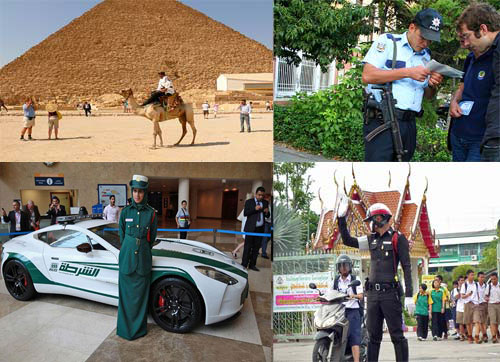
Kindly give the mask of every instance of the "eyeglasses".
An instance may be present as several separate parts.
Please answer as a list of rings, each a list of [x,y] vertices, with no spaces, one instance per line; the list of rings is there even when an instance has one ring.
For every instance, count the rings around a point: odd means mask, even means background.
[[[469,40],[470,37],[472,33],[460,33],[462,34],[458,34],[457,37],[458,40],[461,41]]]

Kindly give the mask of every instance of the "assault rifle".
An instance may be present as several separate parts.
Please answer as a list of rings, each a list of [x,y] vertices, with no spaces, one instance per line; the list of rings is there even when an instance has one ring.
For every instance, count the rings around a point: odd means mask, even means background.
[[[366,100],[366,108],[374,108],[380,110],[382,114],[384,123],[369,133],[365,138],[368,143],[379,134],[391,128],[391,130],[393,145],[398,162],[402,162],[403,156],[407,151],[403,149],[403,145],[398,121],[395,112],[395,107],[396,101],[393,96],[392,91],[392,84],[384,85],[372,85],[371,90],[381,90],[381,98],[380,103],[376,101],[372,93]]]

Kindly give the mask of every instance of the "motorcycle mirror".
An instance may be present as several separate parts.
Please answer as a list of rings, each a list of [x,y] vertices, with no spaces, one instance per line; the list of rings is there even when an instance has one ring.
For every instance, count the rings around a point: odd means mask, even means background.
[[[317,289],[317,287],[315,283],[310,283],[309,286],[309,288],[313,289]]]
[[[349,284],[349,287],[355,286],[356,287],[360,285],[361,285],[361,281],[360,280],[357,280],[353,281],[353,282]]]

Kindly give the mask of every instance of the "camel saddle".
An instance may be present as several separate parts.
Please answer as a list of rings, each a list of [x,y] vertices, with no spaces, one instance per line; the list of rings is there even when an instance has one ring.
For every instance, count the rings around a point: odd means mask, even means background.
[[[178,93],[176,91],[175,93],[170,95],[166,95],[159,97],[159,101],[161,106],[168,112],[168,111],[172,111],[181,103],[181,99]]]

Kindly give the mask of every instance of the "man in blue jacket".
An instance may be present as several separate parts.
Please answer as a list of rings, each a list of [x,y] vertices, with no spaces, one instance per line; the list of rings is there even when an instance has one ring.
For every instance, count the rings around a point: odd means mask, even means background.
[[[500,14],[491,6],[487,4],[475,4],[470,6],[462,13],[457,22],[457,31],[462,47],[472,51],[467,57],[464,66],[464,77],[450,104],[450,114],[452,118],[450,137],[453,157],[453,161],[462,161],[499,160],[500,122],[499,84],[499,50],[497,46],[500,27]],[[497,66],[494,66],[495,58]]]

